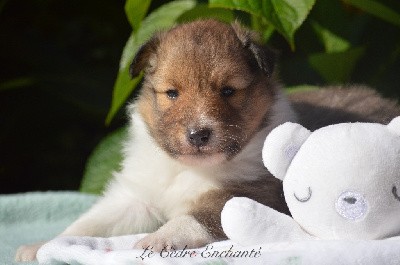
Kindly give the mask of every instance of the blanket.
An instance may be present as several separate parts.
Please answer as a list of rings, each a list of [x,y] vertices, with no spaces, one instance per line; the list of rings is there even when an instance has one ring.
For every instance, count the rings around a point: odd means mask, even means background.
[[[159,264],[197,264],[201,265],[244,264],[274,264],[278,265],[323,264],[363,264],[367,265],[384,264],[400,264],[400,237],[389,240],[353,241],[303,241],[274,243],[242,247],[239,242],[225,241],[214,243],[202,248],[192,250],[166,251],[159,253],[154,253],[149,250],[136,250],[132,248],[135,242],[144,236],[143,234],[108,238],[82,237],[62,237],[54,239],[45,245],[39,250],[38,257],[40,264]],[[0,264],[14,264],[13,259],[15,251],[20,244],[28,244],[33,242],[51,239],[58,234],[75,219],[95,202],[97,197],[74,192],[49,192],[45,193],[32,193],[0,196]],[[36,262],[20,264],[39,264]]]
[[[38,264],[38,262],[24,263],[15,263],[14,260],[15,251],[20,245],[34,243],[40,241],[49,240],[53,238],[61,232],[83,212],[87,210],[96,200],[96,196],[75,192],[34,192],[30,193],[5,195],[0,196],[0,265],[21,264],[27,265]]]
[[[46,244],[39,250],[38,257],[41,264],[49,265],[56,264],[77,264],[96,265],[131,264],[178,265],[183,264],[214,265],[237,264],[244,265],[248,264],[289,265],[322,265],[340,265],[361,264],[365,265],[388,264],[396,265],[400,264],[400,239],[367,241],[320,241],[314,240],[268,244],[243,247],[238,244],[228,240],[214,243],[202,248],[171,251],[164,250],[159,253],[153,253],[151,249],[137,250],[132,248],[135,242],[145,235],[133,235],[109,238],[79,237],[66,237],[58,238]]]

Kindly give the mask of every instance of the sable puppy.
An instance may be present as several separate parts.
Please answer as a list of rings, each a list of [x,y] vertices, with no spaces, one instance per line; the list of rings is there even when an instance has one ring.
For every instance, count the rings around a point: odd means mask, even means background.
[[[60,235],[95,236],[111,236],[146,232],[151,233],[134,246],[140,248],[149,246],[157,252],[165,247],[178,249],[185,247],[194,248],[225,238],[220,222],[220,213],[226,201],[233,196],[246,196],[288,214],[283,198],[280,182],[271,177],[261,161],[261,150],[266,136],[275,127],[287,121],[297,121],[296,115],[283,93],[273,73],[275,59],[271,51],[257,44],[253,35],[236,24],[229,25],[212,20],[203,20],[181,25],[152,37],[138,52],[130,69],[133,77],[145,70],[143,85],[138,100],[129,106],[130,124],[130,136],[124,147],[125,158],[120,172],[115,173],[102,198],[86,213]],[[322,107],[300,98],[294,98],[296,110],[306,117],[305,109],[311,111],[314,119],[325,119],[313,116]],[[21,247],[17,253],[16,260],[33,260],[40,245]],[[301,116],[301,120],[315,127],[308,118]],[[387,102],[374,95],[383,104]],[[302,101],[309,105],[301,106]],[[326,106],[332,103],[327,100]]]
[[[102,198],[85,214],[64,231],[61,235],[98,236],[112,236],[148,232],[152,233],[137,244],[137,248],[150,246],[158,252],[166,246],[170,248],[197,247],[225,237],[220,224],[220,212],[225,202],[234,195],[248,196],[283,212],[288,211],[281,195],[281,184],[272,178],[267,178],[268,173],[261,161],[261,147],[268,132],[281,123],[296,120],[295,115],[281,91],[279,85],[273,76],[274,56],[272,52],[256,43],[251,33],[243,29],[237,24],[228,25],[212,20],[205,20],[182,25],[155,35],[139,50],[131,66],[131,73],[134,77],[144,70],[145,76],[140,96],[128,109],[131,120],[130,138],[125,144],[125,158],[120,172],[115,173]],[[16,260],[32,260],[41,244],[19,248]]]

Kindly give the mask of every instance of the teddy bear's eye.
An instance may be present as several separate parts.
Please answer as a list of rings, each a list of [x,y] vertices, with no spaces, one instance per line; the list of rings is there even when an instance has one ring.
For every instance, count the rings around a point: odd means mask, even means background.
[[[296,199],[300,202],[305,202],[309,201],[310,197],[311,199],[312,191],[310,187],[308,187],[308,194],[307,196],[303,198],[299,198],[295,193],[293,194]]]
[[[392,188],[392,192],[395,198],[399,201],[400,201],[400,196],[398,195],[396,186],[394,185]]]

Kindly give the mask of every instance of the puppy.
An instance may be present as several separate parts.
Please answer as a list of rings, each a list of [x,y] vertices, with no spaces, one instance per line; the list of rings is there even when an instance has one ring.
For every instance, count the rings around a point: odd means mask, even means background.
[[[272,177],[262,164],[261,151],[266,136],[275,127],[287,121],[298,122],[297,111],[307,117],[306,111],[319,113],[321,108],[331,109],[328,102],[323,107],[303,99],[319,98],[315,95],[293,98],[296,112],[284,94],[274,74],[274,55],[270,50],[258,44],[252,34],[235,23],[228,25],[212,20],[204,20],[181,25],[153,36],[137,53],[130,70],[132,76],[136,76],[144,69],[145,75],[141,91],[137,100],[129,106],[130,126],[129,140],[125,144],[122,168],[114,177],[97,203],[61,234],[79,236],[113,236],[138,233],[151,233],[136,244],[136,248],[150,247],[155,251],[161,251],[164,247],[177,249],[186,247],[195,248],[225,238],[220,222],[220,213],[226,201],[235,196],[246,196],[285,213],[289,213],[282,195],[281,183]],[[17,252],[16,260],[33,260],[40,244],[21,247]],[[311,127],[319,127],[313,122],[324,117],[310,119],[299,117]],[[383,99],[373,95],[379,102],[386,103]],[[363,94],[363,89],[356,89]]]

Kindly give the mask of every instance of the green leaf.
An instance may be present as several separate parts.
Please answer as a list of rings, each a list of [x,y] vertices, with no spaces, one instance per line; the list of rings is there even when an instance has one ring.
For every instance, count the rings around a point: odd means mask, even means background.
[[[127,138],[128,130],[126,127],[119,129],[107,136],[99,143],[90,156],[87,162],[83,178],[80,189],[81,192],[100,194],[103,190],[106,184],[112,176],[112,173],[119,170],[122,159],[122,143]]]
[[[264,17],[254,15],[252,16],[251,17],[251,25],[252,29],[256,31],[261,33],[261,38],[264,43],[268,42],[272,35],[275,31],[275,28],[269,23],[268,23]]]
[[[151,0],[127,0],[125,4],[125,11],[127,18],[131,25],[134,31],[137,31],[140,26],[141,23],[146,14],[151,3]]]
[[[224,22],[230,22],[234,20],[234,15],[232,11],[227,9],[221,8],[211,8],[206,4],[197,4],[194,8],[187,11],[180,16],[177,20],[180,23],[192,21],[200,18],[204,19],[205,18],[212,18],[217,19]]]
[[[320,40],[324,46],[327,53],[342,52],[343,52],[349,49],[351,45],[350,42],[344,39],[318,24],[317,22],[313,21],[311,24],[314,30],[318,36]]]
[[[354,6],[366,12],[383,20],[399,27],[400,27],[400,14],[386,6],[374,0],[342,0],[346,3]]]
[[[241,1],[231,0],[209,0],[210,6],[215,7],[222,7],[245,11],[254,15],[263,17],[271,24],[275,27],[275,29],[283,35],[287,40],[292,48],[294,50],[294,34],[304,21],[315,3],[316,0],[262,0],[264,1],[254,0]]]
[[[327,82],[332,83],[342,83],[348,81],[353,70],[358,60],[362,57],[365,52],[365,47],[358,47],[343,52],[331,53],[320,53],[314,54],[309,56],[309,63]]]
[[[263,1],[263,13],[267,20],[271,22],[274,26],[287,40],[290,44],[293,50],[294,48],[294,34],[304,21],[315,3],[315,0],[272,0],[268,1]]]
[[[135,32],[132,33],[125,46],[121,58],[119,72],[113,90],[113,95],[110,109],[106,119],[106,124],[109,124],[115,115],[141,80],[141,76],[131,80],[129,74],[129,66],[140,46],[144,43],[157,31],[173,26],[177,19],[185,12],[191,9],[196,5],[196,1],[192,0],[181,0],[168,3],[160,7],[154,11],[142,21],[140,28]]]
[[[132,92],[140,82],[142,78],[142,74],[132,80],[129,73],[129,68],[125,68],[122,72],[120,71],[117,76],[117,79],[114,85],[113,92],[112,105],[106,118],[106,125],[110,124],[111,120],[129,97]]]

